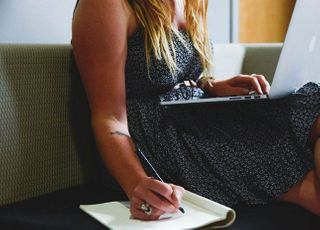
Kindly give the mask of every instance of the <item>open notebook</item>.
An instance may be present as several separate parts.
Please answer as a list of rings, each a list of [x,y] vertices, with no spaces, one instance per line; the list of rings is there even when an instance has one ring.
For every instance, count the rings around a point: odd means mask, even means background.
[[[129,202],[117,202],[119,201],[88,205],[80,205],[80,208],[89,215],[101,223],[109,228],[117,230],[148,229],[156,230],[171,229],[193,229],[203,227],[209,227],[220,228],[229,226],[234,222],[236,215],[234,210],[230,208],[205,198],[190,192],[186,191],[182,200],[181,206],[185,211],[185,213],[178,212],[175,214],[165,215],[161,216],[160,220],[154,221],[143,221],[132,218],[129,209],[130,205]]]

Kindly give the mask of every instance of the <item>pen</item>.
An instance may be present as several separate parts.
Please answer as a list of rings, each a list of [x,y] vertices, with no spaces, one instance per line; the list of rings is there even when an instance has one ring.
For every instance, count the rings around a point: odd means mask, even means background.
[[[141,160],[142,160],[144,165],[146,166],[148,171],[154,176],[154,178],[162,182],[164,182],[160,176],[152,165],[141,150],[138,148],[136,148],[136,151],[140,159]],[[177,208],[183,213],[185,213],[184,209],[181,207]]]
[[[149,173],[153,174],[153,177],[158,180],[162,182],[164,182],[160,176],[152,165],[141,150],[137,147],[136,148],[136,152],[139,157],[140,160],[143,161],[143,165],[146,167],[149,172]],[[125,137],[131,138],[130,135],[123,133],[119,131],[114,131],[116,132],[111,132],[111,135],[117,134],[123,136],[127,136]],[[183,208],[181,207],[177,208],[184,214],[185,212]]]

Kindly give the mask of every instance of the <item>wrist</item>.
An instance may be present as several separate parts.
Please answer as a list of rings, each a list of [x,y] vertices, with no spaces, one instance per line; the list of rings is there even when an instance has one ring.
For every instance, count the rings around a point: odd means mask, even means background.
[[[215,78],[211,76],[202,76],[202,77],[198,79],[197,84],[198,87],[202,89],[205,93],[208,93],[208,89],[213,87],[215,82]]]

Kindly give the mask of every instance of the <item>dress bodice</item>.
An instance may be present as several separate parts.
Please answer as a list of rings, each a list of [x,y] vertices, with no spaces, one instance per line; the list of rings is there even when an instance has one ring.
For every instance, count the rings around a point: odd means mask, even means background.
[[[163,60],[158,60],[153,56],[151,56],[149,71],[149,75],[146,59],[146,55],[144,41],[144,30],[140,27],[128,40],[128,51],[126,63],[126,85],[127,97],[147,97],[158,96],[170,90],[178,83],[188,79],[196,80],[202,72],[202,65],[198,54],[194,47],[190,38],[187,32],[181,31],[181,36],[186,40],[184,45],[176,35],[173,36],[173,42],[175,46],[177,63],[178,69],[175,76],[173,76]]]

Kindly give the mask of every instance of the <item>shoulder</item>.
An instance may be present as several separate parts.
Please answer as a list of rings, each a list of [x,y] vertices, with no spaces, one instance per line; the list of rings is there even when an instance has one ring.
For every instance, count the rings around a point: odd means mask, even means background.
[[[87,26],[94,26],[98,27],[101,26],[108,30],[118,30],[121,34],[121,31],[126,31],[127,37],[136,29],[137,25],[133,10],[127,0],[80,0],[77,7],[75,11],[73,23],[74,25],[78,22]]]

